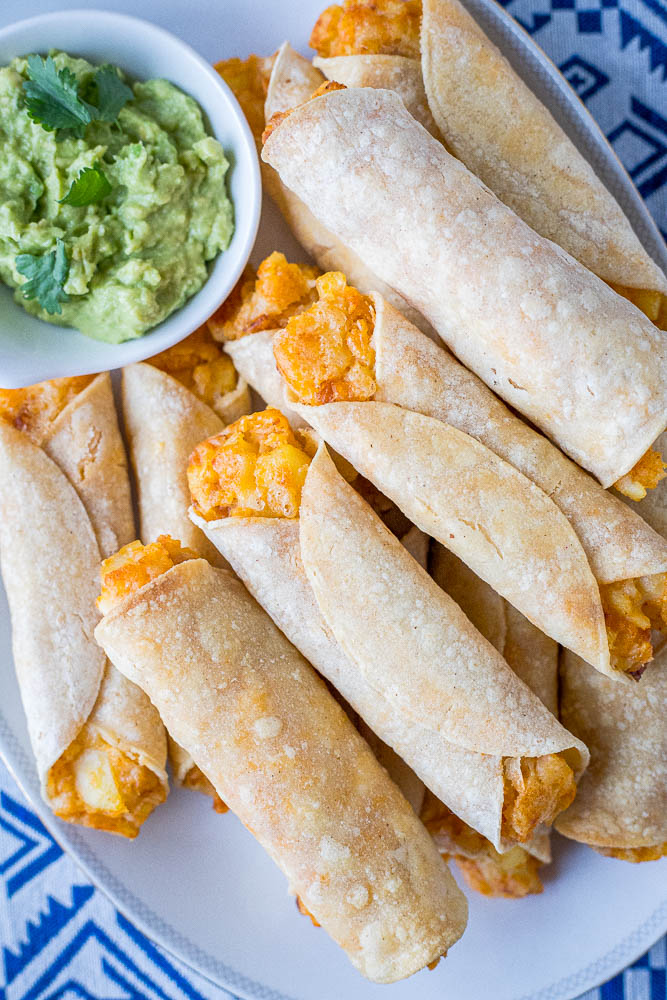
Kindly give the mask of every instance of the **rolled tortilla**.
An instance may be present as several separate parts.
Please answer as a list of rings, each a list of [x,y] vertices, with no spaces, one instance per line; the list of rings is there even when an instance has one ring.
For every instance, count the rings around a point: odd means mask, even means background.
[[[317,279],[319,303],[283,319],[284,334],[268,330],[250,336],[254,307],[230,317],[230,333],[241,337],[227,342],[226,347],[252,386],[274,406],[293,399],[281,384],[271,346],[290,385],[303,401],[351,399],[372,405],[372,400],[392,403],[449,424],[475,438],[539,486],[569,520],[580,541],[601,591],[599,600],[604,611],[612,666],[637,675],[651,656],[651,623],[667,632],[667,616],[660,614],[661,596],[667,593],[667,543],[639,516],[606,491],[546,439],[518,418],[473,375],[447,352],[432,343],[376,293],[362,300],[357,290],[346,286],[341,274],[332,273]],[[363,312],[367,343],[363,386],[349,344],[355,345],[353,333]],[[263,295],[269,295],[271,285],[263,281]],[[634,486],[643,489],[639,477]]]
[[[340,8],[328,8],[312,30],[311,46],[329,58],[315,58],[314,63],[327,77],[349,87],[371,87],[396,91],[410,112],[437,138],[445,136],[446,147],[539,234],[552,240],[637,305],[659,326],[667,322],[665,276],[641,245],[619,205],[599,180],[587,161],[458,0],[424,0],[421,27],[417,15],[396,26],[393,21],[400,13],[390,0],[377,0],[372,4],[349,0]]]
[[[224,565],[217,551],[186,516],[190,501],[185,470],[190,453],[202,438],[218,432],[252,407],[247,382],[225,368],[225,360],[206,329],[200,328],[186,340],[145,363],[138,363],[124,369],[122,383],[123,414],[137,488],[141,538],[146,543],[163,534],[179,539],[189,548],[216,565]],[[176,782],[209,793],[218,812],[224,809],[222,802],[186,752],[169,739],[169,755]]]
[[[557,753],[571,761],[576,773],[585,765],[586,749],[570,737],[509,669],[497,652],[479,635],[455,604],[437,587],[337,471],[322,448],[307,470],[301,517],[233,516],[207,519],[192,511],[191,516],[216,544],[254,596],[293,643],[338,690],[373,731],[400,756],[443,801],[503,851],[516,844],[520,834],[502,814],[512,793],[504,786],[509,773],[520,764],[520,758]],[[349,587],[347,597],[331,618],[327,600],[313,583],[313,573],[321,574],[321,589]],[[341,532],[332,550],[336,566],[324,565],[312,546],[325,547],[332,531]],[[417,633],[410,622],[411,608],[425,606],[423,626]],[[341,633],[340,619],[347,614],[353,631],[352,645]],[[393,645],[394,628],[403,634],[403,642]],[[359,635],[366,633],[372,648],[362,647]],[[327,524],[318,544],[319,517]],[[500,729],[490,733],[495,715]],[[382,560],[388,560],[385,574]]]
[[[666,426],[667,362],[663,337],[646,316],[556,246],[536,234],[494,196],[411,117],[398,97],[388,91],[333,90],[296,109],[268,133],[262,155],[325,225],[427,318],[457,356],[499,394],[550,436],[569,455],[608,487],[633,468]],[[419,198],[406,197],[406,192],[419,192]]]
[[[126,459],[117,423],[109,376],[105,372],[76,394],[38,435],[42,448],[31,442],[28,436],[0,419],[0,460],[2,464],[0,547],[3,577],[10,607],[15,665],[44,798],[58,817],[68,821],[134,837],[145,819],[167,794],[166,739],[160,718],[144,693],[115,670],[101,654],[91,635],[99,616],[95,606],[97,569],[101,555],[134,535]]]
[[[514,671],[556,717],[558,713],[558,645],[538,630],[448,550],[437,544],[433,546],[429,571],[438,584],[454,599],[478,630],[503,656]],[[512,898],[543,891],[538,872],[539,863],[551,861],[549,834],[546,829],[538,830],[530,842],[507,853],[509,857],[499,854],[487,840],[476,834],[431,795],[425,803],[422,817],[442,853],[456,860],[468,884],[482,894]]]
[[[589,668],[567,651],[562,657],[560,676],[561,684],[560,709],[562,721],[590,745],[591,766],[580,784],[576,802],[557,819],[557,829],[565,836],[590,845],[603,854],[634,862],[652,860],[667,854],[667,729],[665,725],[667,706],[667,651],[663,651],[647,669],[640,685],[629,692],[627,697],[610,681]]]
[[[286,875],[292,889],[363,974],[377,982],[393,982],[411,974],[445,954],[462,933],[466,922],[466,903],[423,828],[343,712],[310,667],[231,574],[200,560],[189,560],[155,578],[105,616],[95,635],[113,661],[149,694],[173,734]]]

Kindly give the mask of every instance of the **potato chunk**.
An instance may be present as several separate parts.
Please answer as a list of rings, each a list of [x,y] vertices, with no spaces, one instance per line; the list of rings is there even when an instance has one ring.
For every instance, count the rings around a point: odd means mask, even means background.
[[[646,496],[647,490],[654,489],[667,474],[667,467],[660,453],[650,448],[641,458],[629,472],[615,483],[614,487],[625,496],[635,501],[640,501]]]
[[[595,847],[594,849],[600,854],[604,856],[626,861],[633,863],[640,863],[657,860],[663,857],[667,856],[667,841],[666,843],[650,846],[645,846],[632,848],[608,847]]]
[[[523,758],[519,761],[512,759],[505,759],[504,788],[504,799],[502,815],[502,829],[504,838],[524,842],[530,839],[540,824],[551,825],[558,814],[570,805],[576,795],[576,784],[572,770],[564,759],[556,753],[535,758]]]
[[[377,388],[374,373],[375,355],[370,343],[373,331],[375,317],[371,299],[347,284],[341,272],[329,272],[317,279],[318,301],[304,312],[290,319],[285,329],[275,336],[274,351],[277,367],[300,402],[310,405],[319,405],[340,400],[361,401],[372,398]]]
[[[155,773],[133,757],[108,743],[94,727],[86,724],[77,737],[50,770],[47,779],[47,792],[55,814],[64,820],[132,838],[136,836],[143,822],[156,806],[165,800],[166,790]]]
[[[240,418],[219,434],[201,443],[193,452],[188,469],[188,480],[195,510],[208,521],[230,516],[254,516],[294,518],[298,516],[302,488],[312,456],[312,449],[307,441],[293,432],[286,418],[276,409],[269,409]]]
[[[181,546],[180,542],[167,535],[160,535],[156,541],[145,545],[137,540],[126,545],[112,556],[103,561],[101,568],[101,594],[97,601],[98,608],[103,615],[108,613],[128,596],[136,591],[177,564],[198,557],[194,551]]]
[[[344,0],[343,5],[331,5],[318,18],[310,37],[310,45],[322,57],[342,56],[360,54],[391,54],[420,59],[420,34],[421,0]]]
[[[267,329],[277,329],[285,326],[290,317],[309,307],[316,299],[315,282],[319,272],[315,267],[288,262],[282,253],[274,252],[261,263],[256,274],[249,270],[243,276],[227,299],[208,321],[208,326],[216,341],[235,340],[247,335]]]
[[[55,379],[35,384],[26,388],[6,390],[0,388],[0,418],[27,434],[36,445],[41,445],[45,439],[52,423],[65,408],[95,377],[91,375]]]
[[[633,303],[655,324],[661,329],[667,329],[667,297],[661,292],[656,290],[632,288],[611,283],[612,288],[619,294]]]

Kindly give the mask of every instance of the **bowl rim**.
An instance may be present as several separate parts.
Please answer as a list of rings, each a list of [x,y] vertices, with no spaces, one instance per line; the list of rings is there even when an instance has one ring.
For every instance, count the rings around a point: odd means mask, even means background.
[[[196,73],[206,79],[228,107],[234,120],[233,130],[239,140],[232,145],[223,143],[228,159],[230,151],[234,153],[227,177],[227,192],[234,208],[234,227],[232,242],[238,231],[242,234],[241,242],[234,247],[234,263],[230,270],[216,281],[215,268],[225,254],[229,254],[232,245],[209,262],[209,275],[201,288],[180,307],[140,337],[116,345],[88,337],[73,327],[59,327],[26,313],[19,304],[12,301],[11,307],[54,334],[62,330],[76,337],[81,359],[76,365],[71,363],[71,350],[63,355],[54,336],[53,352],[39,352],[39,356],[26,355],[23,362],[4,363],[0,352],[0,387],[15,388],[66,375],[93,374],[144,360],[177,344],[203,323],[225,300],[242,274],[254,246],[260,222],[262,199],[262,184],[256,144],[248,122],[233,91],[213,67],[188,43],[170,31],[145,18],[101,8],[80,7],[30,16],[0,28],[0,46],[11,44],[13,36],[53,25],[90,25],[91,32],[99,36],[110,21],[136,39],[138,32],[180,49]],[[230,179],[241,158],[245,174],[243,199],[234,199],[230,190]],[[163,329],[165,324],[173,321],[185,307],[192,309],[201,298],[201,305],[187,322],[167,334]],[[221,142],[197,93],[197,86],[190,88],[182,87],[197,103],[205,115],[208,133]],[[124,69],[121,51],[114,63]],[[94,357],[109,352],[118,357]],[[14,292],[10,287],[2,283],[2,288]],[[14,344],[10,351],[17,357]],[[238,152],[242,147],[245,154],[241,157]]]

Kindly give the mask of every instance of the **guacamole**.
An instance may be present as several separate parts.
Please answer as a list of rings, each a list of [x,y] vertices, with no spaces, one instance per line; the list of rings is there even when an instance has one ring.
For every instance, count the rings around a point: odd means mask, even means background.
[[[233,209],[226,190],[227,161],[221,145],[207,133],[199,105],[167,80],[159,79],[133,84],[126,92],[123,106],[107,120],[92,120],[79,129],[50,130],[30,118],[25,89],[31,74],[27,58],[17,58],[0,73],[0,279],[15,289],[16,302],[44,321],[77,328],[88,336],[116,344],[140,336],[178,309],[201,288],[208,276],[207,263],[228,247],[233,231]],[[52,52],[54,71],[70,70],[73,95],[93,92],[100,68],[61,52]],[[42,277],[60,282],[57,299],[34,291],[44,287]],[[81,180],[93,177],[95,191],[82,196],[97,199],[80,205]],[[37,280],[27,282],[31,263]],[[76,183],[79,197],[71,194]]]

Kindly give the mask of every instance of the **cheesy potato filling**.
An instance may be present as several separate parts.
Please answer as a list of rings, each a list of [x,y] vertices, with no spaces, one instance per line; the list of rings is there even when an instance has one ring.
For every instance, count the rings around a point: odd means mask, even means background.
[[[651,630],[667,631],[667,572],[635,579],[619,581],[606,585],[600,585],[600,590],[610,651],[611,664],[614,668],[639,678],[645,666],[653,657]]]
[[[188,478],[194,509],[207,520],[233,516],[254,516],[296,518],[299,511],[302,489],[313,452],[309,441],[298,432],[293,432],[286,418],[276,409],[268,408],[263,411],[242,417],[219,434],[201,443],[192,454],[188,469]]]
[[[344,0],[343,4],[330,6],[319,17],[312,31],[309,44],[322,57],[345,56],[359,54],[387,54],[398,55],[420,59],[420,34],[421,0]]]
[[[470,887],[483,895],[501,898],[520,898],[526,895],[540,893],[544,890],[539,875],[540,861],[532,856],[522,847],[516,846],[501,855],[487,839],[467,825],[428,791],[420,818],[433,837],[446,836],[448,841],[460,847],[461,853],[442,851],[443,858],[453,857]]]
[[[640,501],[646,496],[647,490],[654,489],[667,474],[667,467],[660,453],[650,448],[641,458],[631,470],[614,484],[615,488],[626,497],[635,501]]]
[[[217,341],[235,340],[263,330],[283,328],[292,316],[309,307],[316,299],[315,282],[320,272],[314,266],[289,263],[282,253],[274,252],[261,263],[256,274],[248,271],[237,284],[225,302],[208,321],[208,326]]]
[[[77,737],[50,770],[47,779],[47,791],[54,813],[64,820],[132,838],[136,836],[143,822],[156,806],[165,800],[166,790],[155,773],[132,756],[107,742],[93,725],[85,724]]]
[[[328,272],[316,280],[318,301],[304,312],[291,318],[284,329],[274,338],[274,355],[278,369],[300,402],[311,406],[338,401],[364,401],[372,398],[377,388],[374,372],[375,355],[370,343],[373,331],[375,316],[371,300],[346,283],[344,275],[339,272]]]
[[[667,298],[662,292],[655,290],[632,288],[611,283],[611,287],[619,294],[633,303],[655,324],[661,329],[667,329]]]
[[[150,364],[176,379],[203,402],[216,411],[223,399],[237,387],[237,374],[232,361],[222,350],[213,337],[207,325],[203,325],[184,340],[165,351],[148,360]]]
[[[38,446],[43,443],[53,422],[71,401],[90,384],[94,376],[84,376],[60,378],[35,384],[26,388],[14,389],[0,389],[0,418],[26,434]]]
[[[626,861],[633,863],[640,863],[650,861],[658,860],[663,857],[667,856],[667,842],[652,846],[646,846],[631,848],[595,847],[596,852],[604,856]]]
[[[213,801],[213,808],[216,813],[223,814],[228,811],[228,807],[219,796],[211,782],[195,764],[187,772],[181,783],[186,787],[209,796]]]
[[[233,92],[247,120],[256,143],[260,144],[265,122],[264,107],[275,56],[265,57],[251,55],[246,59],[233,58],[216,63],[214,67]]]
[[[506,840],[528,841],[540,824],[551,825],[558,814],[570,805],[576,795],[576,784],[572,770],[563,758],[557,754],[550,754],[535,758],[504,759],[504,795],[501,831]]]
[[[167,535],[160,535],[156,541],[145,545],[137,540],[125,545],[117,553],[103,561],[101,567],[101,593],[96,602],[100,611],[104,616],[122,602],[125,598],[170,569],[175,565],[198,557],[195,552],[182,546],[180,542]]]

